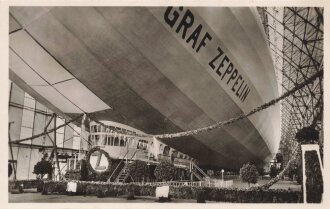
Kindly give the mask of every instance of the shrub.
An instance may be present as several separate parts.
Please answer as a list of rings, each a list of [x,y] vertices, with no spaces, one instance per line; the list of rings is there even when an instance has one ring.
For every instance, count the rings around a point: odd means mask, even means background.
[[[277,171],[276,167],[273,165],[271,165],[270,170],[270,177],[272,178],[276,177],[278,172]]]
[[[21,184],[18,189],[19,193],[23,193],[24,192],[23,187]]]
[[[282,163],[283,161],[283,155],[281,153],[277,153],[275,159],[276,157],[276,162],[278,163]]]
[[[248,164],[244,164],[240,170],[240,175],[243,182],[247,182],[250,188],[250,183],[257,183],[257,179],[259,174],[258,175],[258,171],[256,167],[256,166],[250,163],[246,163]]]
[[[88,179],[89,174],[88,167],[86,160],[81,160],[81,164],[80,175],[80,180],[83,181],[87,181]]]
[[[42,161],[37,162],[35,166],[34,167],[33,173],[37,175],[37,179],[38,177],[42,179],[45,174],[49,174],[50,177],[51,175],[53,170],[52,165],[49,161],[44,160],[40,160]]]
[[[81,176],[81,170],[77,169],[73,170],[68,170],[65,175],[64,177],[68,180],[83,180]]]
[[[97,191],[97,197],[99,198],[103,198],[104,197],[104,193],[101,189]]]
[[[141,161],[137,160],[135,161],[129,165],[128,169],[129,175],[133,178],[135,182],[137,182],[142,179],[147,179],[145,178],[149,177],[149,169],[146,162]]]
[[[126,193],[128,194],[127,199],[128,200],[133,200],[135,199],[135,195],[134,197],[136,189],[134,184],[127,184],[129,185],[125,188],[127,189]]]
[[[264,176],[265,174],[265,169],[262,167],[258,166],[257,169],[258,173],[260,176]]]
[[[291,180],[295,179],[294,178],[295,175],[297,177],[298,170],[298,166],[297,162],[295,162],[291,164],[288,171],[288,175]]]
[[[44,181],[44,185],[43,189],[42,194],[53,194],[51,193],[65,194],[66,192],[67,186],[67,182],[65,181]]]
[[[205,198],[206,194],[205,194],[206,192],[204,188],[199,188],[198,190],[197,188],[196,195],[197,203],[205,203]]]
[[[8,177],[10,177],[12,173],[12,171],[13,169],[11,164],[9,162],[8,164]]]
[[[157,179],[157,180],[162,181],[168,181],[174,178],[175,170],[175,168],[173,164],[165,161],[161,162],[156,166],[154,173]]]
[[[296,138],[298,142],[303,143],[313,143],[319,139],[319,132],[314,128],[310,126],[309,127],[305,127],[299,130],[296,134]]]

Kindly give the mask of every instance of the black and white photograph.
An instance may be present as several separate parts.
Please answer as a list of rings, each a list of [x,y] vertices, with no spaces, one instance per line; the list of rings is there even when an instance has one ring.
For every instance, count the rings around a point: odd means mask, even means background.
[[[8,88],[4,109],[9,119],[2,121],[3,130],[7,129],[8,148],[3,148],[7,171],[3,172],[3,177],[8,184],[3,192],[8,193],[7,204],[27,203],[106,203],[108,208],[114,203],[138,203],[162,205],[181,203],[223,205],[253,203],[296,203],[291,205],[325,205],[325,188],[324,159],[328,158],[324,148],[324,32],[324,6],[225,6],[207,5],[203,6],[89,5],[10,5],[6,14],[8,21],[6,25],[8,44],[1,51],[8,54],[8,67],[1,66]]]

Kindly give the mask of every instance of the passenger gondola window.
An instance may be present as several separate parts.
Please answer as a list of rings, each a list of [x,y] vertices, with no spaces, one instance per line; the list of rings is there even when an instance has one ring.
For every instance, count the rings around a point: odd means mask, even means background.
[[[119,138],[117,137],[115,137],[114,144],[114,146],[119,146]]]
[[[122,138],[120,141],[120,146],[125,146],[124,141]]]
[[[91,132],[93,133],[97,132],[97,125],[92,125],[91,128]]]
[[[99,143],[100,136],[99,135],[95,135],[95,145],[98,145]]]
[[[170,147],[166,146],[165,147],[163,153],[164,154],[162,155],[169,156]]]
[[[102,141],[102,145],[107,145],[107,136],[105,134]]]

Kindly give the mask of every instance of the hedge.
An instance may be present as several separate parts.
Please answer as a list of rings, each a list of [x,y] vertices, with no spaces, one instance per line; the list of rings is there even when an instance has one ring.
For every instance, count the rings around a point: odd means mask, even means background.
[[[33,189],[37,188],[37,191],[42,191],[43,187],[43,181],[39,179],[28,179],[24,180],[9,180],[8,187],[8,191],[10,192],[14,190],[19,189],[20,185],[24,184],[23,185],[23,189]]]
[[[308,151],[305,153],[306,163],[306,177],[307,177],[306,181],[307,203],[321,203],[323,194],[323,179],[319,160],[318,159],[317,152],[315,151]]]
[[[239,203],[298,203],[302,202],[302,193],[297,191],[274,189],[260,190],[262,189],[248,189],[226,188],[192,187],[186,186],[179,186],[177,187],[170,187],[170,193],[173,198],[186,199],[195,199],[198,194],[204,194],[205,200],[214,201],[228,202]]]
[[[77,181],[77,194],[84,195],[96,196],[100,196],[100,192],[103,193],[102,197],[115,197],[119,196],[126,195],[132,190],[136,196],[155,196],[156,186],[132,184],[111,183],[101,182],[95,182]],[[44,184],[43,193],[48,194],[55,193],[62,194],[66,193],[67,181],[45,181]]]
[[[172,198],[183,199],[195,199],[202,194],[205,200],[238,203],[298,203],[302,202],[302,193],[297,191],[274,189],[263,190],[259,189],[248,189],[226,188],[193,187],[187,186],[170,186],[170,190],[169,193]],[[96,182],[77,181],[77,194],[104,197],[114,197],[127,195],[131,192],[136,196],[148,196],[155,197],[155,191],[157,186],[134,184],[133,183],[127,184],[114,183]],[[43,194],[56,193],[65,195],[67,182],[65,181],[45,181],[44,183]]]

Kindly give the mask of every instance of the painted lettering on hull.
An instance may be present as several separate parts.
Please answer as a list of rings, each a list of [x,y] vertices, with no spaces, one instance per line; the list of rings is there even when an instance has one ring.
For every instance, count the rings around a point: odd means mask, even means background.
[[[208,44],[212,44],[212,37],[210,33],[203,30],[203,25],[200,23],[196,23],[194,14],[188,9],[185,10],[183,7],[179,7],[176,9],[168,6],[164,14],[164,19],[167,25],[173,29],[178,35],[181,38],[198,54],[205,46],[206,48]],[[214,56],[209,58],[208,65],[213,71],[215,71],[221,82],[225,83],[233,93],[242,102],[244,102],[248,96],[250,92],[250,88],[245,80],[244,76],[242,75],[222,49],[218,46]]]

